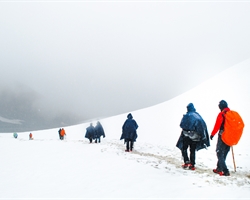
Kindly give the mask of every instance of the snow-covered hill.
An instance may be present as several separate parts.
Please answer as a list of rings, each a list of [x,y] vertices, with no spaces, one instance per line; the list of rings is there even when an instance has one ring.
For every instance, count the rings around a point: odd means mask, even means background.
[[[82,124],[65,128],[67,135],[65,141],[60,141],[58,137],[58,129],[44,130],[32,132],[35,140],[28,140],[29,132],[19,133],[18,139],[14,139],[11,133],[0,134],[0,158],[1,162],[0,169],[0,198],[55,198],[104,199],[135,198],[139,199],[180,198],[204,199],[213,198],[244,198],[250,198],[250,157],[248,147],[249,136],[250,102],[249,85],[250,59],[239,64],[232,67],[193,89],[164,103],[147,108],[131,112],[138,124],[138,139],[135,145],[135,150],[131,153],[124,152],[125,148],[123,141],[119,140],[121,133],[121,127],[126,119],[127,113],[100,120],[104,128],[106,135],[101,144],[89,144],[88,140],[84,138],[86,128],[90,123]],[[227,162],[231,175],[230,177],[221,177],[211,172],[216,165],[217,160],[215,150],[217,136],[211,141],[211,145],[208,149],[197,152],[197,171],[184,170],[180,167],[183,162],[180,151],[175,146],[181,130],[179,126],[182,116],[186,111],[187,104],[192,102],[197,110],[202,116],[206,122],[210,134],[219,111],[218,102],[222,99],[226,100],[230,108],[239,112],[245,123],[244,133],[238,145],[234,147],[234,152],[237,169],[234,173],[234,169],[231,151],[228,155]],[[190,79],[195,78],[195,74]]]

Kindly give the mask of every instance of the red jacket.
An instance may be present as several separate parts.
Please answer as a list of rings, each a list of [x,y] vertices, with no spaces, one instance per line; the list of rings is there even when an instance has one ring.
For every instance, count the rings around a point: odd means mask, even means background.
[[[230,109],[228,108],[223,109],[219,114],[218,114],[215,125],[214,124],[214,128],[211,134],[213,137],[221,128],[221,126],[224,120],[223,113],[224,115],[225,111],[229,111]]]

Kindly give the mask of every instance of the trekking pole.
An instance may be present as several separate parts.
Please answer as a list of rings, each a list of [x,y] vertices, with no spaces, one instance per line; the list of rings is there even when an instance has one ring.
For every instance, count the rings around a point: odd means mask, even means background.
[[[236,166],[234,157],[233,146],[231,146],[232,154],[234,167],[234,171],[236,172]]]

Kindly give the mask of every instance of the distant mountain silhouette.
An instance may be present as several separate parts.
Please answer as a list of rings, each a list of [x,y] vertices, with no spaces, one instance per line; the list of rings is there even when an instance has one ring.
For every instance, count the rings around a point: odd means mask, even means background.
[[[51,113],[48,111],[42,113],[37,106],[36,101],[38,99],[38,95],[34,92],[30,90],[26,89],[17,91],[12,90],[8,90],[0,90],[0,133],[7,132],[18,132],[40,130],[47,129],[64,126],[74,125],[79,123],[83,121],[83,117],[78,116],[78,115],[63,111],[60,111],[56,113],[51,111]]]

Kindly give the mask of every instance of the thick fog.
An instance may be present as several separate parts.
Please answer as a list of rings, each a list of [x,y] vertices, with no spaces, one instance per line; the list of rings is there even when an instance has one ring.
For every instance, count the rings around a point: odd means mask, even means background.
[[[43,1],[10,1],[0,2],[0,64],[1,68],[0,79],[0,132],[30,130],[64,126],[131,111],[161,103],[194,87],[217,73],[242,61],[249,58],[250,52],[250,2],[221,2],[208,1],[204,2],[132,1]]]

